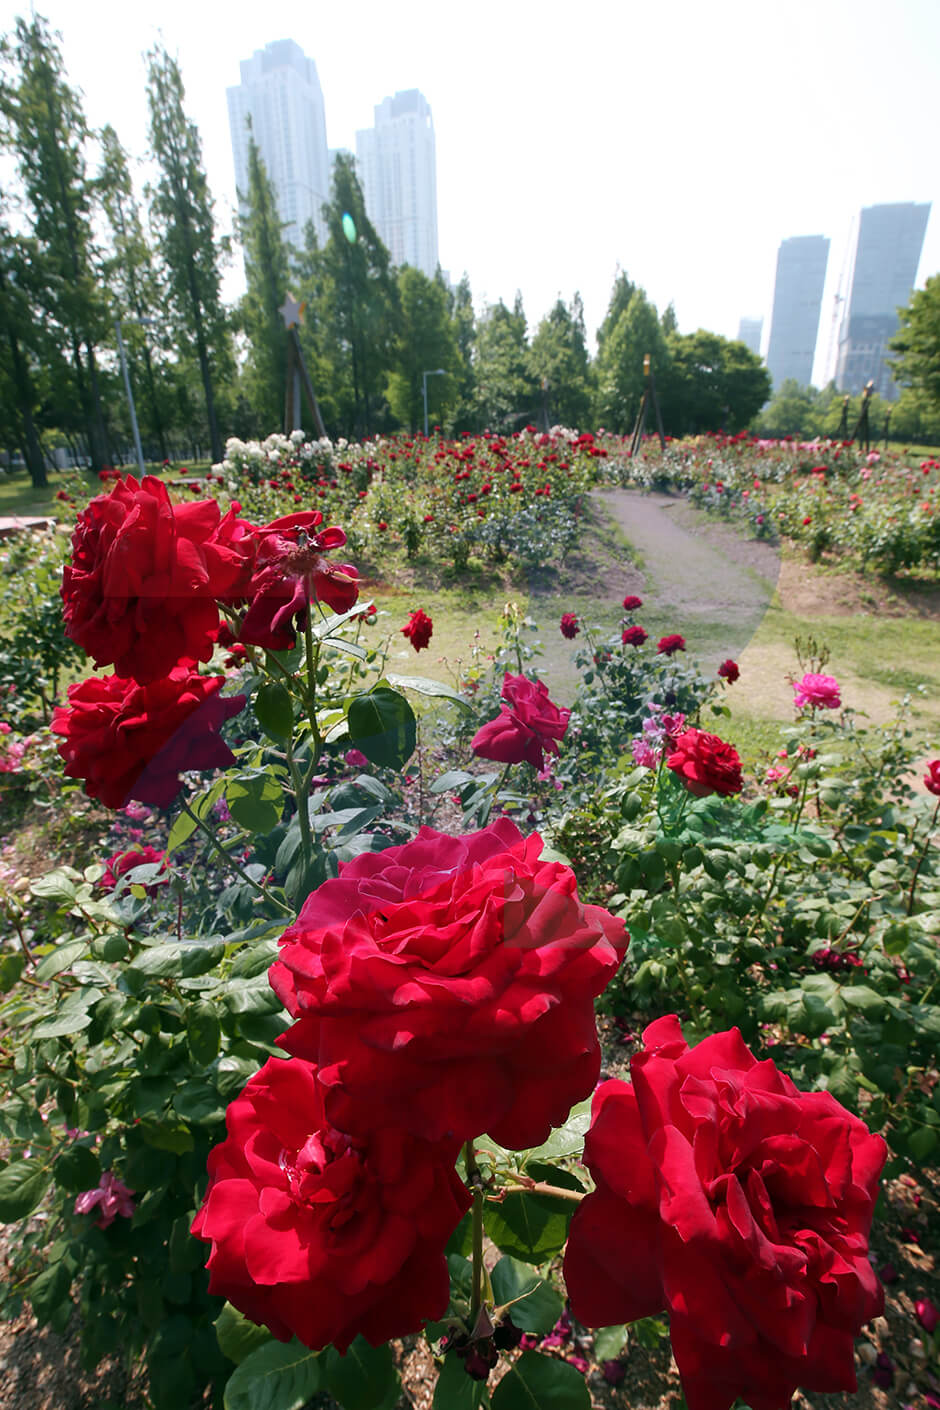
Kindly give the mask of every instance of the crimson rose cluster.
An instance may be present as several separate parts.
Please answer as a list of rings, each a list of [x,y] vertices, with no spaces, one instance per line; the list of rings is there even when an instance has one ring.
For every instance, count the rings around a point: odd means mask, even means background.
[[[66,633],[101,666],[114,665],[116,674],[92,678],[68,689],[68,706],[55,709],[52,724],[68,776],[82,779],[88,795],[115,809],[133,800],[166,807],[180,791],[182,772],[228,766],[235,758],[220,736],[221,725],[245,706],[245,696],[220,697],[224,677],[200,675],[197,663],[208,661],[217,642],[283,649],[291,647],[312,601],[319,600],[341,613],[356,603],[360,585],[355,567],[332,562],[326,555],[346,542],[341,528],[323,528],[319,511],[300,512],[258,527],[240,518],[235,502],[224,516],[214,499],[174,506],[161,480],[118,478],[109,494],[95,497],[78,517],[72,540],[72,561],[64,570],[62,591]]]
[[[541,859],[542,842],[501,818],[479,832],[453,838],[424,826],[411,843],[356,857],[309,897],[283,938],[270,983],[295,1022],[279,1041],[292,1059],[270,1059],[228,1110],[228,1139],[209,1156],[210,1184],[192,1231],[210,1244],[210,1288],[285,1341],[294,1335],[311,1348],[334,1344],[342,1353],[359,1333],[375,1344],[414,1332],[446,1312],[450,1293],[444,1246],[473,1198],[453,1168],[461,1146],[486,1133],[509,1150],[537,1147],[595,1087],[601,1063],[593,1003],[615,972],[628,942],[623,923],[599,907],[581,904],[570,869]]]

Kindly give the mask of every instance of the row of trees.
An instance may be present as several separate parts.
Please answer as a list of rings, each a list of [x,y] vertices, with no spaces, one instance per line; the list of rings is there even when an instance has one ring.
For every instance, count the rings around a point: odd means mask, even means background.
[[[34,15],[0,43],[0,148],[18,175],[0,194],[0,448],[24,458],[37,485],[44,482],[48,449],[60,445],[95,468],[122,461],[131,431],[117,350],[123,339],[147,455],[153,459],[207,453],[220,460],[226,435],[262,436],[283,422],[287,340],[279,309],[288,290],[307,304],[300,339],[329,433],[354,437],[422,423],[422,373],[442,369],[428,384],[432,420],[450,429],[513,428],[530,419],[629,431],[643,392],[643,355],[651,353],[666,430],[670,434],[747,425],[770,396],[767,371],[743,345],[707,332],[680,335],[671,307],[662,316],[624,272],[617,275],[594,359],[589,356],[581,297],[558,301],[530,336],[520,295],[511,309],[501,301],[476,315],[467,276],[455,288],[406,266],[396,270],[368,217],[351,156],[337,156],[322,248],[311,225],[301,251],[286,245],[270,180],[254,141],[237,233],[248,289],[234,309],[221,298],[222,269],[233,252],[218,232],[197,129],[188,116],[178,63],[159,45],[147,55],[152,180],[139,199],[129,158],[113,128],[91,132],[47,21]]]
[[[804,439],[836,437],[843,426],[843,394],[833,382],[822,389],[801,385],[793,379],[786,379],[754,419],[751,427],[760,435],[768,438],[795,437]],[[913,386],[904,390],[897,401],[888,402],[875,393],[869,404],[869,427],[872,440],[935,445],[940,444],[940,394],[932,400],[923,388]],[[861,397],[851,397],[847,419],[848,433],[852,433],[858,421],[861,405]],[[936,332],[940,350],[940,322]]]

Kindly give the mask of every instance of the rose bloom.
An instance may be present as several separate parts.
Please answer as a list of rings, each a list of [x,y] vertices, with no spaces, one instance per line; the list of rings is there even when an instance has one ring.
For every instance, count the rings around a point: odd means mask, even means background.
[[[289,649],[294,644],[296,630],[304,627],[309,606],[314,601],[324,601],[334,612],[344,613],[356,603],[359,591],[358,572],[352,565],[333,563],[324,555],[347,542],[345,533],[338,527],[319,528],[324,518],[319,511],[311,510],[288,515],[251,531],[256,551],[251,577],[241,595],[249,600],[249,608],[238,632],[239,641],[275,650]]]
[[[449,1299],[449,1277],[444,1246],[472,1199],[454,1170],[455,1146],[439,1147],[387,1126],[358,1142],[332,1128],[325,1117],[322,1093],[312,1064],[270,1058],[226,1111],[228,1138],[209,1153],[209,1188],[191,1231],[211,1245],[209,1289],[286,1342],[293,1336],[317,1350],[331,1343],[343,1354],[359,1333],[375,1345],[419,1331],[426,1321],[443,1317]]]
[[[103,1229],[108,1227],[118,1215],[128,1219],[134,1216],[133,1192],[111,1171],[106,1171],[101,1175],[98,1187],[81,1193],[75,1198],[74,1213],[81,1215],[86,1214],[97,1208],[100,1212],[96,1222],[97,1226]]]
[[[726,680],[730,683],[734,683],[739,679],[740,671],[736,662],[729,658],[720,665],[717,671],[717,676],[722,679]]]
[[[669,1311],[672,1346],[689,1410],[727,1410],[739,1395],[755,1410],[785,1410],[797,1386],[827,1392],[855,1390],[853,1337],[863,1323],[882,1311],[884,1297],[867,1257],[868,1237],[886,1146],[827,1092],[802,1093],[768,1060],[757,1062],[736,1029],[708,1037],[690,1051],[673,1014],[645,1029],[643,1050],[631,1059],[632,1086],[619,1080],[606,1081],[596,1091],[584,1158],[597,1186],[574,1213],[563,1269],[573,1315],[588,1327],[612,1325]]]
[[[927,763],[927,772],[924,777],[924,785],[928,792],[936,796],[940,797],[940,758]]]
[[[612,977],[628,942],[623,922],[578,898],[574,874],[563,865],[539,860],[543,842],[537,834],[526,839],[510,821],[502,817],[481,831],[453,838],[423,826],[413,841],[340,863],[339,878],[327,881],[308,897],[297,920],[281,938],[281,954],[271,971],[271,985],[296,1022],[278,1041],[288,1051],[317,1063],[331,1123],[356,1135],[395,1124],[431,1140],[446,1138],[461,1142],[487,1132],[503,1146],[516,1149],[537,1146],[594,1087],[601,1063],[592,1002]]]
[[[223,520],[218,504],[210,499],[173,507],[166,486],[148,475],[140,483],[131,475],[116,483],[110,494],[94,497],[78,517],[72,537],[72,561],[65,566],[61,591],[66,634],[92,656],[96,666],[114,664],[117,675],[146,684],[166,676],[176,664],[210,659],[219,619],[216,601],[237,589],[244,576],[246,557],[244,536],[248,527],[230,510]]]
[[[540,771],[545,767],[544,753],[555,756],[560,753],[557,742],[565,735],[571,713],[570,709],[557,707],[549,698],[547,688],[544,683],[505,672],[501,696],[506,703],[496,718],[483,725],[471,741],[471,748],[479,757],[508,764],[527,762]]]
[[[409,639],[416,652],[427,647],[432,637],[433,627],[432,619],[421,609],[417,609],[411,615],[407,624],[401,629],[401,633]]]
[[[157,850],[149,845],[113,854],[106,862],[106,870],[99,883],[102,888],[110,891],[114,889],[120,879],[129,871],[139,866],[165,862],[165,853]],[[165,881],[166,877],[159,873],[149,884],[148,889]],[[160,870],[165,872],[165,864]]]
[[[662,637],[657,645],[657,654],[671,655],[678,651],[686,651],[686,640],[679,634],[673,634]]]
[[[573,613],[564,613],[561,618],[560,623],[560,630],[563,636],[568,639],[574,639],[579,633],[580,629],[577,614]]]
[[[677,775],[694,796],[702,797],[715,793],[726,797],[742,791],[743,783],[740,757],[734,747],[714,735],[690,726],[673,741],[672,750],[666,760],[667,767]]]
[[[642,607],[644,601],[638,596],[629,594],[624,597],[622,605],[625,611],[635,611]]]
[[[165,678],[144,687],[116,676],[94,677],[68,688],[68,707],[55,707],[50,729],[63,737],[58,746],[67,776],[84,780],[85,793],[112,808],[124,807],[131,799],[162,807],[168,806],[182,787],[181,772],[228,767],[235,759],[219,732],[224,721],[241,712],[246,702],[246,696],[220,697],[224,676],[205,677],[180,665]]]
[[[836,679],[830,676],[814,673],[806,673],[799,681],[792,683],[795,696],[794,702],[796,709],[802,709],[808,705],[814,708],[838,709],[841,705],[840,688]]]
[[[622,644],[629,645],[637,647],[643,644],[648,638],[648,634],[640,625],[633,625],[623,631],[622,636]]]

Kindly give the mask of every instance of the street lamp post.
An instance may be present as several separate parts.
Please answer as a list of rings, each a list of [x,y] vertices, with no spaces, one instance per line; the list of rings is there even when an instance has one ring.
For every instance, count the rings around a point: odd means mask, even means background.
[[[135,406],[125,351],[120,320],[116,320],[115,325],[119,354],[123,377],[129,408],[138,466],[142,479],[146,473],[143,457]]]
[[[435,375],[447,375],[446,369],[425,370],[422,375],[423,408],[424,410],[424,436],[428,437],[428,406],[427,377]]]

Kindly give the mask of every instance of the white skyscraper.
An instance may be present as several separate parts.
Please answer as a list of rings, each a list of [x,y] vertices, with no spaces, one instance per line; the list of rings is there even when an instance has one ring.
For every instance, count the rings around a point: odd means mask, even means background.
[[[249,116],[252,133],[277,194],[278,210],[286,239],[296,247],[303,247],[305,223],[312,219],[321,244],[325,241],[325,228],[320,210],[329,197],[330,173],[323,98],[315,64],[293,40],[281,40],[268,45],[240,64],[241,84],[227,89],[229,116],[237,189],[244,196],[248,189]]]
[[[357,171],[364,195],[367,213],[396,265],[408,264],[433,278],[438,264],[438,254],[435,139],[430,106],[417,89],[397,93],[374,107],[375,128],[356,131]]]

